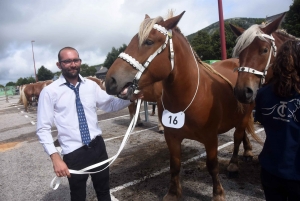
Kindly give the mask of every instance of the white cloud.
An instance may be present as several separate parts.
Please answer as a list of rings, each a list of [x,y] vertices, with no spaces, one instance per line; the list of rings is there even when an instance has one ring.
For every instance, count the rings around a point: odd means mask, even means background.
[[[219,20],[218,11],[218,5],[217,1],[198,0],[167,0],[163,1],[159,0],[112,0],[108,1],[100,0],[75,0],[71,1],[65,0],[38,1],[32,0],[11,0],[9,1],[0,1],[0,38],[1,42],[0,47],[0,84],[5,84],[10,81],[16,82],[18,78],[34,75],[31,45],[31,40],[35,40],[34,47],[35,60],[37,69],[43,65],[53,72],[59,71],[56,65],[58,51],[63,47],[68,46],[75,47],[79,52],[83,62],[92,65],[103,63],[108,52],[114,47],[118,48],[123,44],[129,43],[131,39],[138,31],[139,25],[144,18],[145,14],[149,14],[151,17],[162,16],[166,16],[168,9],[174,9],[176,15],[186,11],[179,24],[182,31],[186,36],[193,33]],[[287,11],[293,0],[255,0],[249,1],[231,0],[223,1],[223,11],[225,19],[235,17],[264,17]]]

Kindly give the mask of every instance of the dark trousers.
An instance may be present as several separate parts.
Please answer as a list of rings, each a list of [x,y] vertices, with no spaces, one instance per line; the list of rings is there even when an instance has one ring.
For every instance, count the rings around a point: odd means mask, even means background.
[[[98,163],[107,159],[108,157],[106,150],[105,144],[102,137],[98,135],[90,144],[90,148],[84,146],[68,154],[64,155],[63,159],[67,165],[69,169],[78,170],[82,169],[94,164]],[[99,173],[91,174],[90,173],[93,184],[95,190],[97,195],[98,201],[110,201],[111,199],[110,195],[109,180],[109,168],[107,168]],[[71,178],[68,178],[69,182],[71,199],[73,201],[85,201],[86,197],[86,183],[89,176],[88,174],[71,174]],[[107,166],[107,164],[88,171],[90,172],[100,170]]]
[[[262,168],[261,169],[261,180],[265,195],[266,201],[300,201],[300,181],[283,179],[271,174]]]

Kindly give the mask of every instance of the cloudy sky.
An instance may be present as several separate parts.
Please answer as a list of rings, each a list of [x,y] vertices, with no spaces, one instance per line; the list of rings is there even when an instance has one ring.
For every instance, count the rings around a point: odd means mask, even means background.
[[[36,70],[43,65],[53,72],[59,71],[56,65],[58,51],[63,47],[68,46],[74,47],[79,51],[81,59],[90,66],[103,63],[108,52],[114,47],[119,48],[123,43],[128,44],[130,40],[137,32],[140,24],[146,13],[151,17],[166,16],[168,9],[173,9],[177,15],[186,10],[186,12],[180,22],[179,26],[184,34],[188,35],[197,31],[219,20],[218,9],[218,0],[71,0],[45,0],[41,1],[37,0],[0,0],[0,84],[4,85],[10,81],[16,82],[18,78],[34,76],[34,66],[32,50],[32,43],[34,52]],[[287,11],[294,0],[223,0],[223,13],[224,19],[236,17],[244,17],[263,18]],[[36,42],[31,43],[32,39]]]

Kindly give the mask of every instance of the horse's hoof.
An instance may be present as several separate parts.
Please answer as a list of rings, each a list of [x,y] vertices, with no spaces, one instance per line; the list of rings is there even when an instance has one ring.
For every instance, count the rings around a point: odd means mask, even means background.
[[[235,172],[228,172],[228,177],[232,179],[233,178],[238,178],[239,176],[239,172],[237,171],[233,171]]]
[[[243,161],[249,162],[253,160],[253,156],[243,156]]]
[[[158,133],[163,134],[164,134],[164,130],[159,130]]]

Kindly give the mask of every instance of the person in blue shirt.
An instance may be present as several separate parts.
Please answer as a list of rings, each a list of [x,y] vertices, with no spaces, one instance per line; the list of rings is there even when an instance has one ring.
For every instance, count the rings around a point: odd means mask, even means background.
[[[291,40],[284,43],[280,48],[273,64],[273,77],[268,84],[259,90],[256,99],[256,110],[255,114],[256,120],[260,122],[264,127],[266,135],[265,144],[259,156],[259,160],[261,165],[261,181],[264,191],[265,197],[267,201],[282,201],[286,200],[293,201],[300,201],[300,41],[295,40]]]

